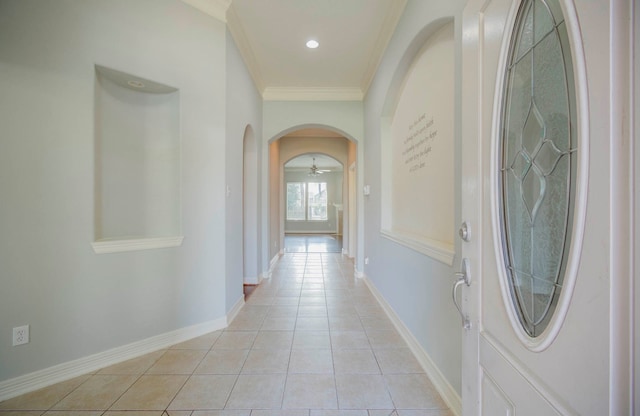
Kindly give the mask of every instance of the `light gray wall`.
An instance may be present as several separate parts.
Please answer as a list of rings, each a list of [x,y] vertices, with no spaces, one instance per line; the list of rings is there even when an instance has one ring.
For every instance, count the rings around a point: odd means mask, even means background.
[[[452,386],[460,393],[461,389],[461,330],[459,317],[451,301],[452,275],[460,260],[456,258],[453,268],[382,237],[380,233],[381,221],[381,177],[379,168],[381,159],[390,155],[381,155],[381,118],[391,116],[402,81],[412,61],[431,33],[435,32],[445,22],[455,18],[456,36],[456,68],[460,66],[460,23],[463,1],[439,2],[428,2],[420,0],[409,0],[404,13],[388,46],[364,103],[364,121],[366,144],[364,151],[364,183],[371,185],[371,194],[364,200],[365,226],[365,244],[364,255],[371,260],[364,272],[416,338]],[[460,135],[459,69],[456,71],[456,145],[459,150]],[[456,176],[456,221],[459,221],[460,181]],[[459,242],[455,244],[459,252]],[[457,149],[456,164],[459,158]],[[451,224],[452,231],[456,224]]]
[[[0,5],[0,281],[0,381],[195,324],[216,320],[225,316],[225,202],[225,72],[225,25],[176,0],[45,1],[31,0],[1,0]],[[94,63],[180,88],[182,165],[182,228],[185,239],[182,247],[122,253],[95,255],[90,245],[94,237]],[[31,343],[11,348],[12,326],[31,324]]]
[[[640,183],[640,146],[636,145],[640,142],[640,28],[640,7],[634,7],[633,25],[634,29],[634,60],[633,65],[635,69],[633,82],[634,84],[634,97],[635,105],[634,124],[635,144],[634,165],[635,169],[634,182],[636,187],[634,192],[635,196],[634,207],[635,207],[634,218],[636,219],[634,226],[634,259],[640,259],[640,221],[637,220],[640,216],[640,194],[637,190]],[[636,398],[640,398],[640,358],[636,355],[634,359],[634,390],[632,393]],[[634,284],[635,293],[633,294],[635,315],[634,320],[636,327],[640,321],[640,284]],[[635,330],[634,343],[636,349],[640,345],[640,331]],[[640,413],[640,400],[635,400],[633,412]],[[638,269],[636,264],[636,274]]]
[[[227,286],[226,300],[228,312],[243,296],[243,283],[245,275],[243,253],[243,226],[259,227],[258,218],[243,225],[243,199],[248,208],[257,211],[260,199],[259,182],[258,177],[262,167],[258,156],[262,145],[260,141],[262,129],[262,98],[255,87],[251,77],[245,66],[231,35],[227,32],[227,81],[226,161],[226,185],[229,191],[226,200],[226,272]],[[247,241],[248,255],[253,254],[255,264],[251,264],[248,271],[252,278],[257,278],[258,265],[260,261],[256,256],[260,251],[257,231],[248,235],[253,235],[256,241]],[[258,163],[254,166],[248,166],[243,170],[243,148],[246,133],[247,139],[255,141],[254,148],[257,153],[254,157]],[[254,193],[243,195],[243,172],[252,175],[249,182],[257,183],[257,188]]]

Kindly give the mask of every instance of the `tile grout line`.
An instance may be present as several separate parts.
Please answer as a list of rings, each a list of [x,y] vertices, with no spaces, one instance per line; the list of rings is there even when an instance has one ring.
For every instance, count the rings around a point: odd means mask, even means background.
[[[182,385],[178,390],[173,397],[169,402],[163,412],[163,416],[165,413],[169,414],[169,408],[171,405],[182,391],[192,377],[200,366],[210,350],[211,350],[219,338],[219,335],[206,352],[195,366]],[[191,414],[192,414],[194,410],[191,410]]]
[[[289,413],[302,414],[308,416],[320,416],[324,413],[331,412],[331,409],[284,409],[287,388],[293,381],[290,377],[294,347],[295,335],[303,330],[298,326],[304,323],[299,319],[307,317],[315,318],[318,311],[310,309],[306,312],[311,315],[300,316],[303,298],[302,293],[305,284],[317,283],[318,277],[316,271],[320,270],[322,279],[323,305],[327,315],[318,313],[317,316],[321,316],[326,320],[334,387],[337,408],[335,412],[365,412],[370,416],[380,415],[382,410],[389,410],[388,416],[399,416],[396,402],[391,394],[390,385],[386,375],[425,374],[412,371],[402,372],[393,366],[390,373],[383,372],[379,354],[386,355],[387,348],[393,350],[386,341],[381,338],[378,343],[382,342],[382,346],[378,345],[378,349],[374,349],[370,336],[373,331],[383,331],[378,327],[376,311],[370,306],[370,301],[362,290],[362,286],[357,284],[354,286],[350,278],[345,275],[345,265],[341,262],[335,262],[332,255],[326,254],[311,257],[306,253],[304,263],[289,263],[286,267],[282,268],[283,272],[273,277],[273,285],[255,294],[259,296],[256,306],[265,305],[264,310],[257,309],[253,311],[259,314],[249,316],[259,317],[260,322],[255,336],[248,346],[248,353],[236,374],[232,374],[235,378],[226,397],[222,410],[227,410],[233,392],[238,384],[239,378],[247,363],[248,354],[256,349],[259,335],[268,333],[268,329],[263,329],[267,316],[276,309],[277,291],[286,289],[292,285],[301,287],[297,296],[295,319],[292,331],[288,329],[284,332],[291,332],[291,341],[288,348],[288,358],[280,401],[280,416],[284,416]],[[341,409],[341,402],[338,389],[335,355],[337,351],[334,344],[336,334],[341,331],[350,332],[362,332],[366,338],[366,344],[373,355],[377,368],[394,410],[384,409],[352,409]],[[358,318],[361,328],[357,329],[348,328],[352,325],[345,325],[340,324],[335,330],[331,324],[327,286],[344,293],[334,294],[336,298],[335,306],[339,307],[343,299],[350,299],[353,305],[356,301],[360,307],[354,307],[354,311],[347,314]],[[241,326],[237,331],[231,331],[223,330],[207,349],[191,348],[184,348],[188,350],[203,350],[204,354],[195,365],[190,374],[185,374],[186,378],[164,410],[163,415],[169,416],[169,407],[184,390],[187,384],[195,375],[209,353],[214,350],[224,332],[255,332],[251,330],[243,330]],[[108,409],[101,412],[104,416],[126,394],[145,376],[170,374],[149,374],[150,370],[173,348],[169,347],[139,374],[131,374],[137,376],[124,392],[118,396]],[[71,394],[76,391],[96,376],[101,376],[98,372],[94,372],[55,403],[48,409],[50,410]],[[249,415],[258,416],[257,409],[245,409]],[[279,344],[265,344],[266,349],[272,349]],[[369,329],[365,328],[364,321],[365,317],[369,323]],[[312,331],[319,331],[314,328],[315,322],[308,329]],[[189,410],[183,414],[194,414],[195,410]],[[274,415],[278,413],[275,407],[272,411]],[[372,293],[367,289],[366,293],[369,297]],[[316,257],[321,258],[319,262],[314,261]],[[264,301],[271,297],[271,302]],[[312,303],[306,306],[315,306]],[[282,306],[289,304],[283,302]],[[312,286],[310,290],[316,290]],[[334,315],[340,317],[342,314]],[[339,328],[344,325],[344,329]]]

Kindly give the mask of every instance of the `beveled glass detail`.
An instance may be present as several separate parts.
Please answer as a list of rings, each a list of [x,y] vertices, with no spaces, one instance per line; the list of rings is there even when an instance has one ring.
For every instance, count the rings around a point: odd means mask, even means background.
[[[542,333],[550,321],[556,308],[563,283],[572,229],[576,173],[575,91],[568,38],[561,10],[556,0],[523,0],[516,18],[506,73],[502,112],[500,182],[503,257],[512,302],[521,324],[528,335],[535,338]]]

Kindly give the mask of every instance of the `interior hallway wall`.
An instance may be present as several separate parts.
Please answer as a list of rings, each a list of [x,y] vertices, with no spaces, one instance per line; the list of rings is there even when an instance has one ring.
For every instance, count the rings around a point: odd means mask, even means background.
[[[356,162],[357,148],[355,143],[350,141],[349,144],[347,166],[345,170],[345,180],[347,184],[347,196],[345,197],[348,207],[348,215],[345,215],[344,228],[349,231],[343,234],[343,253],[351,258],[356,256],[357,227],[357,197],[359,194],[357,190],[357,167]]]
[[[258,256],[253,264],[251,276],[244,276],[243,237],[244,218],[243,213],[243,177],[244,171],[255,176],[248,181],[258,181],[256,195],[247,195],[245,203],[257,205],[250,208],[257,210],[260,205],[260,193],[259,172],[262,172],[262,165],[259,157],[261,150],[262,112],[262,98],[256,88],[231,35],[227,31],[226,44],[226,92],[226,159],[225,187],[226,197],[226,216],[225,227],[226,249],[226,307],[228,313],[238,302],[243,300],[243,283],[245,277],[251,277],[258,281],[258,266],[260,262],[259,216],[247,225],[257,227],[258,231],[250,234],[257,236],[256,241],[249,241],[245,243],[258,253],[246,253]],[[254,147],[256,152],[257,165],[243,168],[243,149],[244,139],[246,131],[251,136],[247,139],[255,141]]]
[[[440,2],[427,2],[419,0],[409,0],[403,15],[389,44],[364,102],[364,121],[366,141],[364,152],[364,183],[370,185],[371,193],[364,200],[365,224],[365,255],[370,261],[364,270],[366,276],[393,309],[452,387],[460,394],[461,390],[461,330],[460,319],[451,300],[452,277],[460,260],[457,255],[452,267],[383,237],[380,233],[381,227],[381,179],[380,168],[381,158],[390,156],[381,153],[381,118],[393,116],[393,108],[403,80],[414,58],[427,39],[447,21],[455,19],[456,57],[456,68],[460,65],[461,18],[463,1]],[[460,80],[459,69],[456,69],[456,92],[455,121],[456,161],[459,160],[460,115],[459,90]],[[455,179],[456,209],[455,220],[459,221],[460,183],[458,174]],[[452,234],[457,224],[451,224]],[[456,253],[460,243],[456,241]]]
[[[44,1],[34,0],[1,0],[0,5],[0,244],[0,381],[5,380],[189,326],[225,318],[225,242],[225,72],[233,73],[236,68],[225,68],[225,25],[177,0]],[[90,245],[94,238],[94,64],[102,65],[178,88],[180,96],[182,227],[184,241],[181,247],[96,255]],[[11,347],[12,327],[30,324],[31,343],[17,347]]]

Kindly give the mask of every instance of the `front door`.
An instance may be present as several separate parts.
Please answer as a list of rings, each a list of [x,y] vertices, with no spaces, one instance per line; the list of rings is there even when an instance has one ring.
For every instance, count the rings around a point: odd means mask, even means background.
[[[462,216],[467,228],[463,234],[461,274],[468,276],[468,284],[461,284],[463,331],[463,414],[468,415],[631,415],[631,302],[628,294],[632,288],[630,228],[630,132],[622,127],[630,90],[629,45],[624,43],[633,27],[627,20],[631,11],[631,1],[512,0],[469,0],[463,14],[462,116]]]

